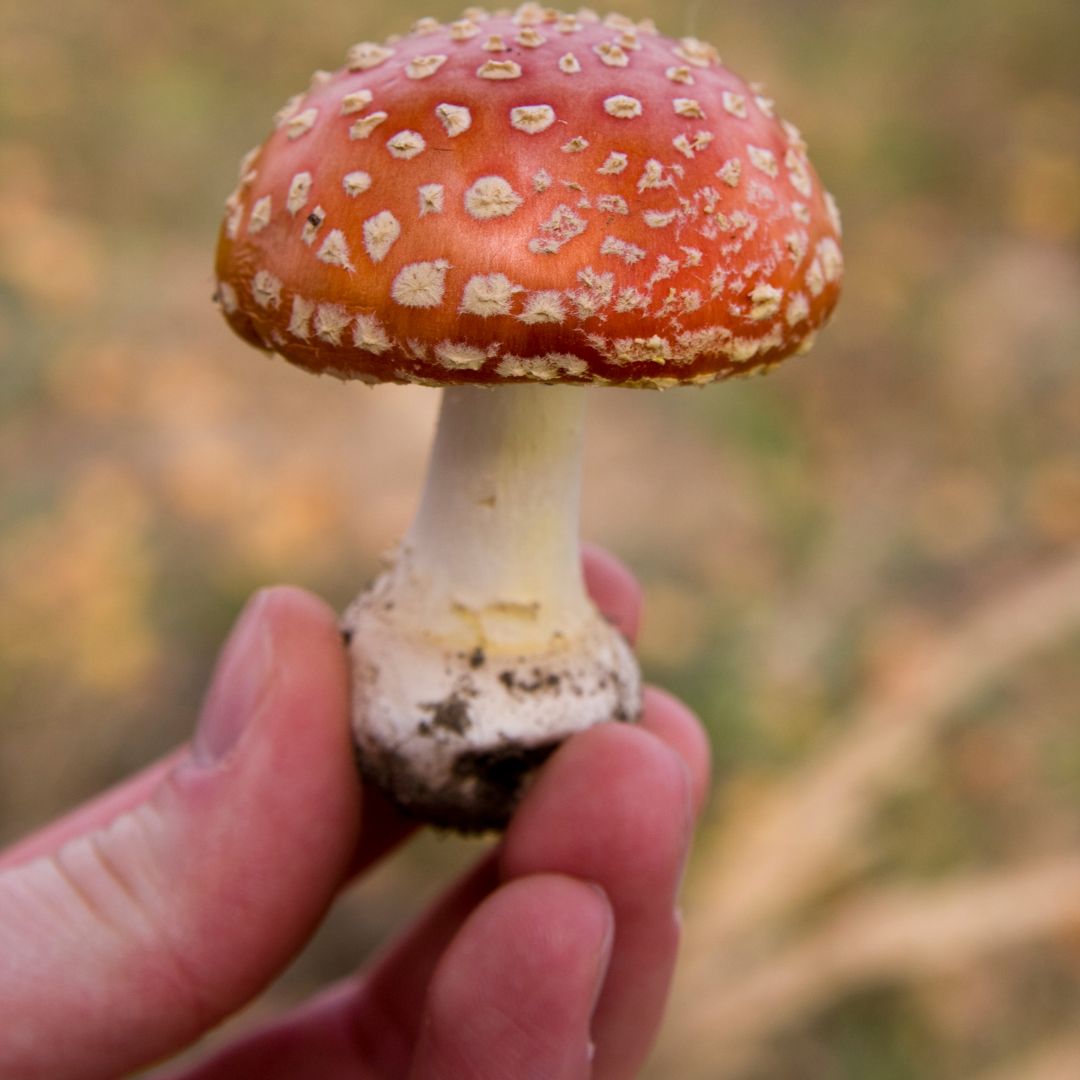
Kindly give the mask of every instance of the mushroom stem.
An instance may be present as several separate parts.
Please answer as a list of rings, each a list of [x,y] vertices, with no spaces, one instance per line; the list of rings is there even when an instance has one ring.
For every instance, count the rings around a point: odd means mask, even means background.
[[[585,596],[579,557],[579,513],[585,393],[580,387],[511,385],[494,388],[457,387],[446,390],[419,513],[390,566],[344,616],[353,660],[354,728],[362,770],[407,809],[437,823],[473,830],[504,824],[533,769],[569,734],[599,722],[637,718],[641,681],[630,647]]]
[[[405,543],[414,574],[425,582],[423,601],[432,628],[443,625],[451,612],[447,636],[474,636],[479,628],[488,647],[510,649],[546,638],[569,622],[579,622],[588,607],[580,569],[579,514],[586,392],[583,387],[518,385],[490,388],[467,386],[446,388],[421,505]]]

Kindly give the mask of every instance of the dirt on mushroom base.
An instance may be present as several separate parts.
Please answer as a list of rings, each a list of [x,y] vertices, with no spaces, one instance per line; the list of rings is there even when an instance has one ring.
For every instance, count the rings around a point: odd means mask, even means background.
[[[363,778],[389,795],[403,812],[431,825],[468,834],[504,828],[541,765],[560,747],[566,736],[531,741],[499,734],[499,741],[491,746],[469,747],[466,738],[473,725],[469,704],[480,693],[468,676],[459,676],[454,689],[443,699],[422,704],[424,715],[406,741],[420,738],[446,744],[460,743],[460,748],[448,766],[449,782],[433,786],[424,782],[416,770],[415,757],[396,747],[354,744],[356,763]],[[587,692],[574,672],[564,666],[547,668],[530,660],[513,665],[500,664],[495,678],[514,702],[538,696],[549,697],[548,708],[558,711],[558,699],[567,694],[580,698]],[[630,710],[623,704],[626,695],[619,670],[615,666],[598,676],[601,690],[614,685],[616,702],[609,718],[612,722],[637,723],[641,709]],[[473,672],[489,663],[482,645],[458,656]],[[367,679],[378,682],[378,672],[367,664]],[[343,635],[348,643],[352,635],[347,631]],[[454,677],[448,666],[447,678]]]

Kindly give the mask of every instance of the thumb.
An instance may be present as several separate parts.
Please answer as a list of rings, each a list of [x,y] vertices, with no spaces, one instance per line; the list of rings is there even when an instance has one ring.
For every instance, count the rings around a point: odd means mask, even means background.
[[[345,875],[357,840],[361,798],[349,748],[346,665],[332,612],[317,599],[292,588],[258,593],[244,612],[223,653],[192,744],[118,800],[118,814],[104,822],[99,808],[57,830],[59,845],[0,871],[0,1076],[93,1078],[117,1075],[174,1051],[233,1011],[267,983],[311,934]]]

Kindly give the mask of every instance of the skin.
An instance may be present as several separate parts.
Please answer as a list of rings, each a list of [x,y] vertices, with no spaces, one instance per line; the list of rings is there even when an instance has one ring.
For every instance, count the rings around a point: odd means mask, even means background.
[[[24,1078],[114,1077],[174,1055],[247,1003],[292,960],[346,884],[407,837],[412,827],[356,782],[349,745],[346,662],[333,612],[318,599],[294,588],[274,588],[253,597],[223,651],[192,740],[159,762],[0,855],[0,1075]],[[451,1078],[628,1078],[636,1075],[656,1036],[674,964],[678,937],[677,894],[693,825],[708,786],[708,752],[702,729],[684,705],[650,689],[641,726],[603,725],[570,739],[545,766],[498,845],[364,970],[200,1062],[158,1073],[173,1080],[374,1077]],[[637,633],[641,594],[625,569],[600,551],[586,553],[586,581],[599,607],[631,638]]]

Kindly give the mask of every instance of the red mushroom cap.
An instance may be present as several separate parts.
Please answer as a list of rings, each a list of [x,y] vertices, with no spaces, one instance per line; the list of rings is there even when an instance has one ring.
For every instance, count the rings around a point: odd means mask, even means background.
[[[471,9],[449,26],[424,19],[404,38],[354,45],[341,71],[321,73],[278,114],[276,131],[242,163],[239,187],[229,199],[217,255],[218,296],[226,317],[239,335],[311,371],[367,380],[448,384],[548,380],[661,386],[704,382],[761,369],[807,347],[838,299],[842,266],[838,212],[813,171],[797,128],[776,118],[772,102],[721,64],[713,48],[694,39],[673,40],[622,16],[568,15],[527,3],[510,16]]]

